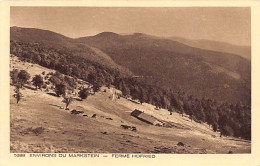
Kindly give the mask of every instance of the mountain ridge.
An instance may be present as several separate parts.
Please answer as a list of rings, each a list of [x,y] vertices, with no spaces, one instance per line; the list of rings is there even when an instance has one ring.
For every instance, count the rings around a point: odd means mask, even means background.
[[[220,100],[224,98],[223,95],[227,89],[228,96],[224,97],[227,99],[238,97],[240,101],[245,98],[250,100],[250,92],[247,90],[250,89],[250,74],[251,66],[250,61],[246,60],[245,58],[235,54],[221,52],[213,50],[207,50],[200,48],[191,47],[185,44],[168,39],[149,37],[151,36],[140,33],[137,34],[116,36],[115,35],[102,37],[98,36],[85,37],[76,39],[78,42],[87,44],[97,48],[108,54],[118,64],[122,65],[131,70],[134,74],[145,77],[145,81],[151,82],[152,80],[147,80],[145,76],[152,76],[155,78],[152,82],[158,86],[162,85],[167,85],[168,89],[172,84],[172,88],[181,87],[176,89],[183,89],[190,94],[196,94],[201,93],[200,97],[205,96],[206,93],[211,94],[210,97]],[[239,89],[243,89],[243,94],[239,94]],[[217,77],[219,80],[214,81]],[[189,83],[189,80],[194,83]],[[244,89],[241,87],[247,87]],[[201,87],[206,87],[205,89]],[[231,92],[229,93],[229,88]]]
[[[238,55],[248,60],[251,60],[251,46],[234,45],[234,44],[229,43],[203,39],[195,40],[190,40],[185,38],[173,36],[171,37],[166,37],[166,38],[174,41],[178,41],[189,46],[195,47],[198,48],[212,50],[216,51],[229,53]]]
[[[88,45],[87,44],[74,42],[74,39],[72,38],[67,37],[61,34],[47,30],[43,30],[35,28],[29,28],[11,27],[10,30],[10,40],[14,40],[23,42],[34,43],[39,43],[43,45],[44,47],[55,48],[61,50],[66,50],[72,52],[73,52],[74,55],[78,56],[82,56],[92,61],[100,63],[100,64],[114,68],[118,68],[119,69],[123,72],[128,75],[132,75],[132,74],[129,70],[124,68],[124,67],[117,65],[109,56],[102,52],[102,53],[98,51],[92,47]]]
[[[135,75],[150,77],[139,77],[140,81],[148,82],[157,86],[184,91],[188,94],[198,95],[198,97],[208,97],[222,101],[222,100],[233,101],[237,102],[246,100],[245,103],[250,103],[251,90],[251,65],[249,61],[238,55],[192,47],[182,43],[168,39],[159,38],[141,33],[137,33],[130,35],[121,35],[111,32],[105,32],[92,36],[74,39],[60,36],[54,33],[57,39],[50,42],[47,40],[42,40],[42,35],[34,35],[34,33],[24,32],[16,32],[15,28],[11,28],[11,40],[17,40],[31,42],[38,41],[46,43],[50,47],[56,47],[60,49],[67,49],[97,62],[108,66],[113,65],[117,67],[122,67],[121,70],[128,70]],[[48,39],[47,34],[43,39]],[[42,31],[40,29],[31,31]],[[46,34],[45,30],[43,34]]]

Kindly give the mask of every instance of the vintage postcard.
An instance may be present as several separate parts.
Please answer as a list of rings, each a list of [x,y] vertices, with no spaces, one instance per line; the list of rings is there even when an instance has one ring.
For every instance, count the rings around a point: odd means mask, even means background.
[[[89,1],[39,2],[19,1],[13,2],[1,2],[1,16],[3,20],[1,27],[1,86],[1,165],[13,165],[31,163],[45,164],[51,161],[58,164],[113,164],[121,162],[153,165],[161,164],[188,165],[193,164],[220,165],[260,165],[260,160],[255,157],[259,154],[258,132],[259,108],[257,101],[259,95],[259,72],[259,26],[259,2],[249,1],[241,1],[236,4],[226,1],[196,2],[164,1],[139,2],[135,1],[99,2]]]

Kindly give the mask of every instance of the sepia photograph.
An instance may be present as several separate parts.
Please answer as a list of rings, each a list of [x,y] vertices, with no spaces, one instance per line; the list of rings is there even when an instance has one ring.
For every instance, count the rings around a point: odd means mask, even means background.
[[[117,153],[120,158],[120,153],[147,154],[251,154],[251,37],[251,7],[245,7],[90,7],[10,6],[10,52],[9,56],[10,104],[10,153]]]

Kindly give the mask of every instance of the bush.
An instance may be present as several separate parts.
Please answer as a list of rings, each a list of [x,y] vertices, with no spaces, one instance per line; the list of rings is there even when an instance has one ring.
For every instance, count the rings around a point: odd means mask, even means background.
[[[42,127],[38,127],[36,128],[31,130],[34,134],[38,136],[39,135],[43,133],[45,129]]]
[[[65,95],[66,90],[67,88],[65,84],[62,83],[55,86],[55,91],[57,95],[57,96],[64,95]]]
[[[69,88],[72,92],[75,88],[76,90],[77,84],[77,83],[76,79],[66,76],[64,76],[64,81],[68,86],[68,90]]]
[[[44,82],[43,81],[43,77],[40,75],[35,75],[35,76],[32,81],[34,86],[36,87],[36,90],[38,86],[39,90],[42,86]]]
[[[45,83],[43,83],[42,88],[46,89],[47,88],[47,84]]]
[[[79,96],[81,99],[82,100],[87,98],[90,94],[90,88],[84,88],[82,89],[78,92]]]
[[[29,73],[25,70],[21,70],[18,75],[19,82],[23,85],[27,83],[28,83],[28,81],[30,78],[31,77]]]
[[[26,83],[28,83],[29,78],[30,80],[30,75],[27,71],[23,70],[22,69],[19,73],[19,70],[15,69],[10,72],[10,76],[12,80],[12,84],[16,86],[16,85],[20,85],[22,86]]]

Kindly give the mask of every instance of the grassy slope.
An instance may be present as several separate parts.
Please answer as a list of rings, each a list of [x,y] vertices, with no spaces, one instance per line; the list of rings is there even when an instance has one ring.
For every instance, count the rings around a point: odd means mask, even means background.
[[[148,153],[152,152],[167,153],[226,153],[231,150],[235,153],[248,153],[251,151],[250,142],[230,137],[224,137],[220,138],[218,133],[215,133],[204,124],[199,124],[194,122],[190,122],[186,117],[182,117],[175,112],[171,117],[166,110],[154,110],[154,106],[147,104],[142,105],[133,103],[123,98],[112,100],[108,97],[112,95],[108,89],[106,93],[100,92],[93,96],[82,102],[76,101],[70,105],[70,109],[82,110],[89,117],[84,117],[82,115],[72,115],[63,109],[59,109],[61,105],[63,108],[65,104],[61,102],[62,98],[49,95],[45,92],[40,90],[36,91],[28,89],[23,89],[21,93],[25,96],[19,104],[16,104],[15,99],[11,97],[10,101],[11,105],[11,113],[10,117],[11,127],[11,152],[105,152],[109,153],[114,152]],[[140,121],[135,118],[130,116],[130,112],[136,108],[140,109],[161,119],[174,122],[184,127],[182,128],[167,128],[152,126]],[[23,64],[11,58],[11,67],[28,70],[31,75],[39,74],[43,71],[50,72],[51,70],[35,65],[27,69],[28,63]],[[123,124],[136,126],[137,132],[126,130],[119,127]],[[30,128],[34,129],[38,127],[44,127],[44,132],[38,135],[31,132]],[[184,143],[184,147],[176,145],[180,141]],[[14,87],[10,87],[10,94],[12,96]],[[90,118],[93,114],[97,114],[97,118]],[[108,132],[104,135],[100,132]],[[105,118],[111,118],[114,120],[109,120]]]

